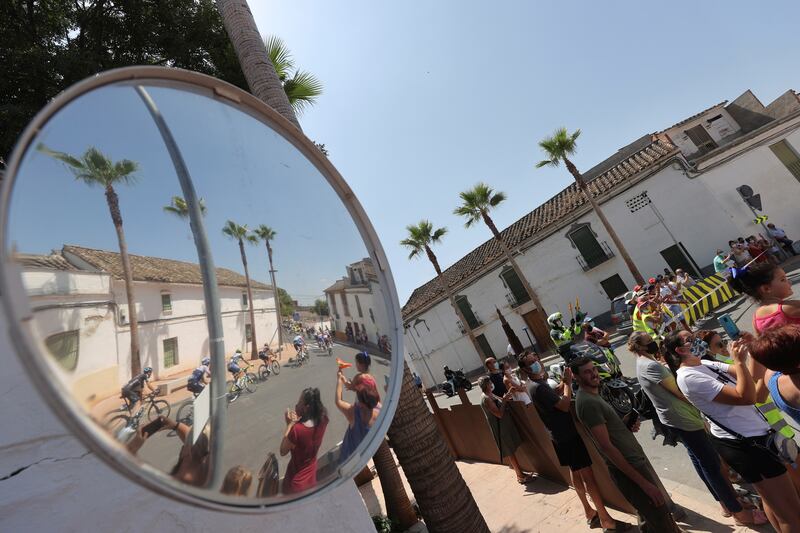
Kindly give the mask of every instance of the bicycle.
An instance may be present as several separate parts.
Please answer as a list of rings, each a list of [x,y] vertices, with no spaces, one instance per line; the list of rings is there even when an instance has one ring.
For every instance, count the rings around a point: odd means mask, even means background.
[[[310,358],[309,359],[308,349],[306,345],[302,345],[300,349],[297,354],[297,356],[294,360],[294,366],[297,367],[302,366],[302,364],[309,362]],[[292,360],[289,361],[292,362]]]
[[[170,413],[171,408],[168,402],[164,400],[155,400],[158,389],[146,396],[142,400],[142,404],[136,414],[131,412],[132,405],[128,399],[121,396],[124,400],[123,406],[111,413],[122,413],[110,418],[106,424],[107,427],[116,438],[121,436],[121,431],[125,429],[135,431],[141,423],[141,419],[145,412],[145,403],[149,401],[149,407],[147,407],[147,421],[149,422],[154,420],[160,416],[168,417]],[[127,414],[123,413],[127,410]]]
[[[193,421],[193,412],[194,400],[201,394],[197,392],[193,392],[193,397],[184,401],[180,406],[177,411],[175,420],[176,422],[185,424],[192,427]]]
[[[281,369],[280,364],[274,356],[271,353],[262,357],[260,353],[259,356],[264,362],[258,367],[258,376],[261,381],[266,381],[271,374],[278,375]]]
[[[249,393],[255,392],[257,380],[256,375],[251,372],[241,372],[240,376],[235,380],[228,380],[228,391],[227,395],[228,399],[228,403],[233,403],[238,399],[244,389]]]

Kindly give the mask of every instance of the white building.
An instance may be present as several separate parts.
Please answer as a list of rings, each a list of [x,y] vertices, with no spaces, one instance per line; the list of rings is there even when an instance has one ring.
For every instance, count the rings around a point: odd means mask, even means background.
[[[657,133],[645,135],[582,174],[644,278],[681,267],[697,274],[709,273],[716,249],[727,249],[727,241],[765,231],[753,222],[753,214],[736,189],[745,183],[762,196],[763,212],[792,238],[800,239],[800,98],[791,90],[765,107],[749,90],[731,103],[723,102]],[[403,309],[407,346],[413,360],[424,357],[440,382],[442,365],[470,370],[478,367],[485,355],[504,355],[508,343],[494,308],[498,307],[525,346],[548,335],[532,318],[536,311],[494,240],[488,240],[444,271],[459,305],[484,354],[477,354],[435,278],[414,291]],[[501,232],[515,254],[522,270],[543,303],[545,316],[557,310],[569,317],[568,304],[580,299],[582,309],[602,323],[610,312],[610,301],[635,283],[601,223],[573,184]]]
[[[366,332],[369,342],[377,345],[379,338],[383,335],[388,335],[391,330],[386,313],[384,296],[370,258],[365,258],[346,267],[347,275],[336,282],[324,291],[327,299],[334,326],[333,330],[338,338],[342,340],[348,339],[345,332],[349,329],[355,334]]]
[[[62,368],[76,398],[87,406],[116,393],[130,377],[130,311],[127,301],[119,253],[66,245],[60,251],[47,256],[19,254],[24,283],[34,312],[36,333]],[[141,364],[153,368],[156,379],[185,375],[209,354],[209,339],[199,264],[130,254],[133,273]],[[251,328],[244,275],[219,267],[217,273],[226,353],[232,353],[237,347],[247,354]],[[277,348],[277,325],[275,304],[272,287],[252,280],[257,339],[260,346],[266,341]]]

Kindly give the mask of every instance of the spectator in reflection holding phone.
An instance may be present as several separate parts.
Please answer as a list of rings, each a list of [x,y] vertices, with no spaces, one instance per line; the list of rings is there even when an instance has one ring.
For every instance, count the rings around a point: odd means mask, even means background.
[[[657,476],[639,443],[633,435],[639,428],[639,423],[633,410],[625,419],[620,419],[615,410],[599,396],[600,381],[598,372],[592,360],[586,357],[579,357],[570,362],[570,367],[580,386],[576,399],[576,410],[578,418],[586,427],[606,461],[612,480],[623,495],[638,512],[642,532],[676,533],[680,531],[670,510],[670,503],[661,488]]]
[[[347,380],[340,369],[337,374],[336,397],[336,406],[346,419],[348,426],[341,444],[339,462],[345,462],[365,437],[379,415],[381,406],[380,397],[375,380],[370,374],[359,374],[359,378],[353,388],[356,395],[356,401],[352,404],[343,399],[343,388]]]
[[[291,458],[284,477],[282,489],[285,494],[297,493],[311,488],[316,485],[317,463],[317,454],[321,445],[328,422],[327,410],[322,403],[319,388],[306,388],[301,393],[294,410],[288,408],[285,415],[286,427],[280,446],[280,456],[291,454]]]

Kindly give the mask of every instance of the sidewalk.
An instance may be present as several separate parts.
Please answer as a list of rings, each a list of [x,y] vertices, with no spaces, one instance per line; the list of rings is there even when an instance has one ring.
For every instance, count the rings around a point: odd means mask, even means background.
[[[583,508],[574,490],[540,478],[525,487],[518,485],[510,468],[505,466],[465,461],[456,461],[457,466],[471,491],[492,533],[516,533],[553,532],[566,533],[590,531],[586,524]],[[708,495],[689,487],[662,480],[675,502],[687,510],[687,521],[679,524],[686,532],[729,532],[770,531],[769,525],[754,529],[735,526],[732,518],[722,518],[717,505],[713,503]],[[359,488],[370,516],[386,513],[380,481],[376,478]],[[610,514],[615,518],[636,525],[636,517],[609,508]],[[404,476],[403,480],[408,494],[413,500],[413,494]]]

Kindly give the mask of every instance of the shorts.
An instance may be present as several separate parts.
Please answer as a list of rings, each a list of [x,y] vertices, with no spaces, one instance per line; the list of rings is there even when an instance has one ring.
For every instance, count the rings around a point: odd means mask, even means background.
[[[582,439],[579,436],[571,440],[563,442],[557,442],[553,441],[555,452],[561,466],[565,466],[574,472],[591,466],[592,462],[588,451]]]
[[[197,381],[196,381],[191,380],[187,382],[187,390],[188,390],[193,393],[198,393],[202,392],[204,388],[204,384],[201,383]]]
[[[122,396],[131,402],[132,404],[138,402],[140,399],[140,395],[138,392],[127,389],[122,389]]]
[[[229,364],[228,369],[229,372],[234,375],[238,374],[241,370],[241,368],[237,365],[233,364]]]
[[[748,483],[754,483],[779,476],[786,473],[786,467],[774,455],[756,444],[766,445],[767,436],[753,437],[742,439],[721,439],[711,435],[712,445],[723,459]]]

